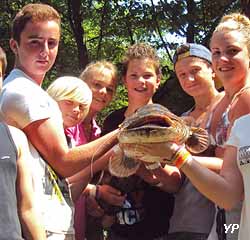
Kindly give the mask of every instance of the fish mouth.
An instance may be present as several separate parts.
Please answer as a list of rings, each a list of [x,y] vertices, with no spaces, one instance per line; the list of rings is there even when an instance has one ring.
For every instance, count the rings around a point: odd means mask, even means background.
[[[169,118],[164,116],[165,117],[159,116],[154,116],[150,115],[152,116],[147,116],[143,118],[139,119],[136,121],[132,123],[129,126],[125,127],[129,130],[136,128],[144,127],[149,126],[154,127],[162,127],[166,128],[170,127],[172,122]]]
[[[209,142],[208,134],[206,130],[201,128],[193,127],[191,122],[186,119],[181,118],[172,113],[166,108],[158,104],[148,104],[141,108],[132,115],[126,118],[124,122],[120,126],[120,131],[117,137],[120,144],[146,144],[168,142],[174,142],[180,145],[185,144],[188,150],[193,153],[199,153],[207,149]]]

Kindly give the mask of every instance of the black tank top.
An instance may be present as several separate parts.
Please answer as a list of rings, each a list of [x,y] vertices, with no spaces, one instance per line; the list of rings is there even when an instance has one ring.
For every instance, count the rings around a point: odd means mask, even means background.
[[[7,125],[0,123],[0,239],[3,240],[22,240],[21,228],[18,216],[17,209],[16,188],[17,166],[16,162],[17,160],[17,150]]]

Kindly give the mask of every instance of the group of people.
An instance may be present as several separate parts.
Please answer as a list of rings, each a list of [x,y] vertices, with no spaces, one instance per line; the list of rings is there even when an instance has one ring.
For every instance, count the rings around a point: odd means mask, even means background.
[[[4,51],[0,48],[0,139],[0,205],[1,209],[0,222],[0,239],[41,239],[62,240],[104,239],[104,230],[108,240],[132,240],[136,239],[153,240],[218,240],[233,239],[248,240],[250,233],[248,228],[250,215],[247,186],[249,175],[247,165],[250,161],[248,131],[249,133],[250,93],[250,20],[242,14],[234,13],[224,16],[214,31],[210,43],[211,51],[202,45],[194,43],[183,44],[177,48],[173,57],[173,66],[182,89],[194,98],[195,106],[182,114],[184,120],[189,118],[189,124],[206,129],[209,135],[209,148],[199,155],[192,156],[185,147],[172,142],[146,145],[144,144],[128,145],[134,152],[134,158],[143,162],[134,174],[128,177],[113,176],[109,169],[109,164],[113,157],[123,152],[116,140],[120,124],[142,106],[153,103],[152,97],[160,84],[161,76],[160,62],[155,50],[146,43],[136,43],[128,48],[123,59],[122,79],[128,93],[128,106],[113,112],[105,119],[102,128],[98,126],[95,119],[97,114],[109,104],[114,96],[118,79],[118,71],[113,63],[103,60],[90,63],[78,77],[64,76],[54,80],[45,91],[41,88],[45,75],[53,65],[57,55],[61,31],[60,26],[61,21],[58,12],[49,5],[37,3],[24,6],[16,15],[13,22],[10,46],[15,56],[15,66],[2,83],[7,63]],[[157,163],[147,164],[141,157],[144,153],[153,157],[157,156],[168,160],[166,165]],[[219,92],[215,86],[216,81],[221,81],[225,91]],[[229,229],[232,224],[240,226],[239,229]]]

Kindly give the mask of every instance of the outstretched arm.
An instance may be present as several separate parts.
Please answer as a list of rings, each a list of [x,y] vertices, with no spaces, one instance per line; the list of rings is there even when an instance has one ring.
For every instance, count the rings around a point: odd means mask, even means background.
[[[69,184],[71,190],[72,196],[74,200],[78,199],[78,198],[90,181],[93,176],[92,175],[99,171],[104,170],[107,165],[110,158],[113,153],[113,151],[112,149],[110,150],[95,162],[94,162],[79,172],[74,175],[67,178],[67,180]]]
[[[237,165],[237,148],[233,146],[226,146],[223,163],[221,159],[219,162],[218,158],[200,157],[193,156],[183,147],[185,146],[180,147],[174,143],[163,143],[158,146],[153,146],[137,145],[135,156],[142,161],[145,161],[145,155],[146,153],[148,158],[157,156],[164,159],[167,163],[180,168],[198,190],[208,198],[220,206],[226,209],[232,208],[236,203],[242,199],[244,190],[242,177]],[[205,163],[210,159],[218,164],[212,164],[213,170],[219,170],[221,162],[222,164],[220,175],[207,168],[206,164],[202,163],[202,166],[199,162],[202,162],[203,158]],[[196,161],[195,159],[200,161]]]
[[[16,182],[17,196],[18,212],[22,229],[23,234],[26,239],[35,239],[39,240],[46,239],[45,232],[43,225],[41,225],[41,220],[38,215],[38,210],[34,200],[34,194],[32,182],[32,176],[30,171],[30,167],[28,162],[31,158],[29,151],[28,143],[25,135],[18,129],[10,127],[11,134],[16,145],[18,153],[17,168],[17,178]]]
[[[60,175],[64,177],[68,177],[78,172],[90,164],[91,161],[99,158],[113,146],[117,141],[116,136],[119,130],[116,130],[96,140],[86,144],[76,147],[70,149],[68,148],[62,124],[57,123],[54,119],[43,119],[31,123],[23,129],[27,136],[29,140],[34,146],[41,154],[44,158]]]
[[[235,204],[241,200],[244,192],[242,176],[238,168],[236,160],[237,156],[237,148],[232,146],[227,146],[224,155],[224,159],[220,175],[215,173],[201,165],[193,159],[182,166],[182,170],[188,178],[189,178],[196,188],[208,198],[217,204],[221,207],[227,209],[231,209]]]
[[[222,167],[223,161],[221,158],[213,157],[207,157],[193,156],[194,159],[202,165],[207,168],[217,173],[220,173]]]

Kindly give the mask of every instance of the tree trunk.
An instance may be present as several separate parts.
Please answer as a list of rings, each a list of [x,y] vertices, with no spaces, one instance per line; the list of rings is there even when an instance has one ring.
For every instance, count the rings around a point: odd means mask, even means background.
[[[100,54],[102,41],[103,37],[103,29],[105,25],[105,19],[107,12],[107,6],[108,0],[105,0],[104,5],[102,9],[102,14],[100,24],[100,29],[99,38],[97,50],[97,58],[100,58]]]
[[[82,18],[80,10],[81,8],[81,0],[68,0],[68,16],[70,23],[71,27],[73,31],[77,46],[78,50],[78,59],[79,63],[78,64],[80,69],[83,69],[89,62],[87,48],[83,40],[84,38],[84,30],[82,27]]]
[[[187,0],[187,10],[188,22],[187,33],[186,38],[188,43],[193,43],[194,41],[194,30],[193,13],[193,9],[195,8],[195,4],[193,0]]]

